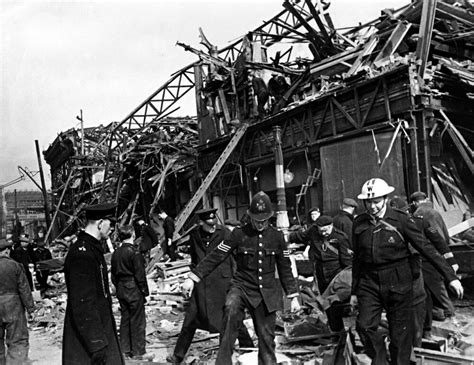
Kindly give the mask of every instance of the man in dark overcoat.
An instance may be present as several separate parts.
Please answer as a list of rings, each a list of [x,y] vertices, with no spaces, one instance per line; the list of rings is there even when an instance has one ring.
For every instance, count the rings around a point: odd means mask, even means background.
[[[196,285],[192,294],[190,300],[181,331],[176,344],[173,354],[167,358],[168,362],[178,364],[182,362],[192,342],[196,329],[201,329],[213,333],[220,332],[222,328],[222,320],[226,294],[229,288],[233,273],[235,264],[232,257],[228,257],[208,276]],[[200,209],[196,212],[199,227],[190,232],[190,244],[191,266],[196,266],[224,240],[229,238],[230,232],[226,227],[217,224],[216,209]],[[239,333],[239,347],[253,347],[253,342],[244,324],[241,325]]]
[[[137,238],[140,238],[139,242],[138,249],[144,258],[145,267],[147,266],[150,260],[150,253],[152,248],[158,245],[158,239],[157,235],[153,229],[150,225],[146,223],[144,219],[140,217],[137,220],[138,229],[137,230]]]
[[[114,365],[124,364],[117,333],[115,321],[112,311],[112,302],[109,287],[107,265],[105,261],[101,241],[107,238],[113,230],[116,204],[95,204],[85,209],[87,223],[85,229],[79,233],[77,241],[71,244],[65,260],[64,268],[65,278],[68,295],[64,326],[62,357],[63,365],[107,364]]]
[[[274,214],[269,196],[263,192],[259,192],[253,197],[247,213],[251,221],[242,228],[235,228],[228,239],[224,240],[192,270],[188,278],[183,284],[183,291],[187,296],[193,291],[194,285],[204,279],[216,268],[234,252],[236,253],[237,268],[232,279],[230,288],[226,296],[222,334],[219,350],[216,361],[216,365],[228,365],[232,363],[233,346],[245,315],[246,307],[251,315],[258,338],[258,358],[259,364],[276,364],[275,343],[276,310],[282,310],[283,303],[280,287],[275,276],[278,269],[280,283],[291,301],[290,305],[291,311],[299,310],[297,282],[292,274],[288,248],[282,232],[269,225],[269,220]]]

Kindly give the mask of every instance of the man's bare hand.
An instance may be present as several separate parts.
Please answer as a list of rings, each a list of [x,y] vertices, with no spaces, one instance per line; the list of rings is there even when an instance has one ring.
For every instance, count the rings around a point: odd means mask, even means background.
[[[186,298],[190,298],[191,295],[194,287],[194,282],[192,279],[188,278],[189,279],[186,279],[182,285],[182,292],[185,297]]]
[[[462,299],[464,290],[463,291],[463,287],[460,281],[458,280],[454,280],[449,283],[449,286],[459,299]]]
[[[301,308],[300,304],[298,300],[298,297],[293,297],[290,304],[290,311],[293,313],[298,312]]]
[[[352,308],[352,310],[355,310],[358,305],[358,299],[356,295],[351,295],[350,300],[350,304]]]

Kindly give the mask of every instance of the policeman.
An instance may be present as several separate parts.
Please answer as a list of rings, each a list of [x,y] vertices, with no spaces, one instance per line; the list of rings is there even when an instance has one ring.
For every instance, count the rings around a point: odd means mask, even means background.
[[[377,331],[380,322],[382,310],[386,309],[389,326],[391,363],[402,365],[409,363],[412,346],[413,334],[413,274],[410,259],[409,243],[431,262],[443,274],[458,297],[462,297],[463,289],[453,270],[428,242],[413,219],[407,213],[389,207],[387,195],[395,190],[382,179],[372,178],[364,183],[358,198],[363,200],[366,211],[355,219],[353,227],[353,242],[354,254],[351,305],[358,304],[359,310],[356,326],[373,364],[387,364],[384,340]]]
[[[191,296],[181,331],[174,350],[173,354],[168,357],[167,361],[174,364],[178,364],[182,362],[192,342],[196,329],[201,329],[213,333],[220,332],[222,328],[222,322],[225,299],[235,267],[235,263],[232,257],[227,257],[209,276],[197,283]],[[196,210],[198,221],[198,228],[190,232],[190,245],[191,263],[193,267],[197,265],[224,240],[229,238],[231,232],[225,227],[217,224],[216,208]],[[253,347],[253,342],[244,324],[242,324],[239,333],[239,347]]]
[[[68,295],[64,327],[62,357],[63,365],[90,364],[124,364],[119,344],[114,317],[112,311],[112,303],[109,288],[107,265],[105,261],[101,240],[107,239],[113,230],[116,204],[96,204],[86,208],[85,213],[87,222],[84,230],[79,232],[77,241],[71,244],[65,260],[64,268],[65,278]]]
[[[118,232],[118,238],[121,243],[120,247],[114,251],[111,260],[111,279],[116,288],[117,298],[119,302],[121,314],[120,329],[120,342],[122,350],[127,357],[136,360],[153,360],[154,354],[150,353],[146,353],[146,330],[145,299],[149,294],[145,270],[144,259],[138,248],[134,243],[135,237],[134,229],[132,225],[124,225],[119,227]]]
[[[269,220],[273,215],[270,198],[263,192],[259,192],[253,197],[247,213],[251,221],[241,228],[235,228],[228,239],[221,241],[213,251],[192,270],[189,277],[183,284],[183,290],[185,294],[191,293],[195,284],[204,279],[234,251],[237,257],[237,269],[231,282],[231,286],[227,294],[225,304],[223,329],[216,364],[221,365],[231,364],[233,346],[245,314],[245,308],[249,309],[259,341],[259,364],[276,364],[274,336],[275,332],[276,311],[282,309],[282,297],[275,276],[275,268],[278,269],[279,279],[287,295],[291,300],[291,310],[296,312],[300,308],[298,300],[297,283],[292,275],[289,254],[283,234],[268,224]]]
[[[354,199],[350,198],[344,198],[342,203],[341,208],[334,218],[334,227],[345,233],[347,235],[349,242],[351,248],[352,245],[352,228],[354,216],[355,209],[358,207],[358,203]]]
[[[25,308],[30,315],[34,309],[34,304],[30,288],[22,265],[10,258],[11,243],[4,239],[0,239],[0,342],[0,364],[26,364],[27,362],[29,347],[29,337],[27,325],[27,320],[25,316]]]
[[[323,307],[326,311],[330,328],[334,331],[339,331],[343,329],[342,313],[340,305],[332,305],[344,300],[348,300],[350,295],[350,272],[340,277],[335,286],[333,285],[330,292],[326,292],[329,285],[342,270],[351,266],[352,262],[352,258],[349,248],[349,242],[346,234],[333,227],[333,218],[323,215],[316,220],[314,225],[305,231],[291,233],[289,237],[290,242],[310,242],[310,248],[309,257],[313,260],[315,276],[317,280],[319,291],[323,295],[324,301]],[[343,290],[346,294],[341,291],[335,289],[336,287]]]

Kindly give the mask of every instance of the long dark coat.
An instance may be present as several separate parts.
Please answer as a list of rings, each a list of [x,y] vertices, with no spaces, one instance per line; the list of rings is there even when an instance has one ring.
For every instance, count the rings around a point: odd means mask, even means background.
[[[112,311],[106,263],[103,254],[101,243],[90,235],[84,232],[80,232],[77,241],[71,245],[65,261],[64,268],[68,296],[64,327],[62,360],[64,365],[82,365],[91,364],[91,354],[105,347],[107,348],[106,364],[115,365],[124,364],[119,344],[115,322]]]
[[[233,273],[234,266],[232,262],[233,258],[228,257],[208,276],[197,284],[196,284],[191,297],[189,305],[197,307],[197,317],[186,315],[184,320],[183,327],[191,326],[211,332],[219,332],[222,327],[222,320],[226,294],[229,288]],[[222,242],[230,236],[230,231],[225,227],[218,225],[216,230],[210,237],[206,237],[200,229],[193,230],[190,235],[190,250],[192,266],[196,266],[201,261]]]

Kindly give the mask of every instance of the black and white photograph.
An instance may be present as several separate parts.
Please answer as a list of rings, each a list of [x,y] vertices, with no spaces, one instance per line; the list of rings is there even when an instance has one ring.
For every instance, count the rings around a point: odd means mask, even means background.
[[[124,365],[128,364],[259,365],[473,365],[474,356],[474,2],[470,0],[66,0],[0,0],[0,365]]]

